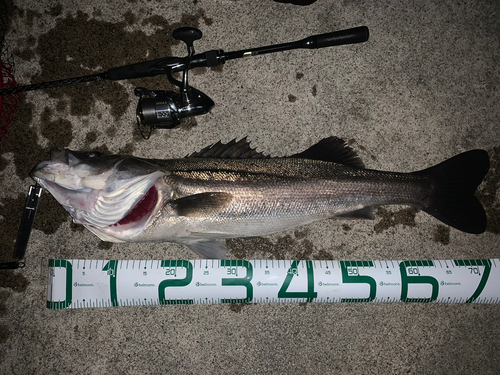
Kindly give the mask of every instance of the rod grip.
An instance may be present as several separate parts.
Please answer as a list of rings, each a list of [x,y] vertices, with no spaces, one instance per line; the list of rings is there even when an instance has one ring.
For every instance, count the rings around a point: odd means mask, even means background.
[[[322,34],[309,37],[303,40],[304,46],[302,47],[313,49],[348,44],[352,44],[366,42],[369,38],[369,29],[365,26],[359,27]]]
[[[182,59],[175,57],[167,57],[128,65],[109,69],[106,73],[106,78],[110,80],[118,80],[131,79],[154,76],[162,74],[165,74],[167,67],[182,63]]]

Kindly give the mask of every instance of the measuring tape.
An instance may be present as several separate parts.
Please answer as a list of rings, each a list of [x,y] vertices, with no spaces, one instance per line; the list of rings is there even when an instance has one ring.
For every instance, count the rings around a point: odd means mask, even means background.
[[[237,260],[77,260],[50,259],[49,264],[49,274],[47,307],[51,309],[177,304],[296,302],[430,302],[453,303],[481,303],[500,304],[500,259],[387,261]]]

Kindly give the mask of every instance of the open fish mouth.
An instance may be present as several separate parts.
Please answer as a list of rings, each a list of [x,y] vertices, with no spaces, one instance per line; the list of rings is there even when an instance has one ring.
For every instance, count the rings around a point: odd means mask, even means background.
[[[153,185],[133,208],[127,213],[125,217],[116,223],[111,225],[116,226],[121,225],[125,225],[136,222],[140,220],[146,216],[150,215],[154,209],[158,201],[158,192],[157,188]]]
[[[156,173],[138,181],[116,182],[122,186],[116,189],[110,188],[99,190],[88,189],[72,190],[62,187],[53,182],[36,178],[38,183],[55,197],[71,215],[75,223],[102,228],[110,226],[122,226],[145,221],[151,216],[158,202],[158,190],[155,184],[159,177]]]
[[[100,228],[112,226],[130,226],[145,222],[153,213],[158,202],[158,193],[157,182],[165,173],[159,170],[158,167],[149,163],[124,157],[102,157],[99,165],[90,165],[85,162],[85,158],[95,159],[94,155],[66,151],[54,152],[51,160],[39,163],[31,172],[31,177],[52,194],[57,201],[69,212],[75,223]]]

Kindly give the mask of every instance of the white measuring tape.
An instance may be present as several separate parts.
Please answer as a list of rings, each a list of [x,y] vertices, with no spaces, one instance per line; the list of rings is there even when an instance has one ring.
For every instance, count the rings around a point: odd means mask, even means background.
[[[430,302],[453,303],[500,303],[500,259],[387,261],[240,260],[50,260],[49,262],[49,277],[47,307],[53,309],[143,305],[176,304],[294,302]]]

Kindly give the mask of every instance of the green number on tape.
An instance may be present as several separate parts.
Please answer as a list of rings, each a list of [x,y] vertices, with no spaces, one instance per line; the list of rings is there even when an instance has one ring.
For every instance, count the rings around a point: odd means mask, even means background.
[[[244,286],[246,289],[246,298],[242,299],[221,299],[221,303],[247,303],[252,301],[253,297],[253,286],[251,282],[253,275],[253,268],[251,263],[245,260],[221,260],[221,267],[227,267],[227,274],[237,276],[237,271],[236,267],[244,267],[246,270],[246,276],[241,278],[222,278],[222,286]]]
[[[184,260],[163,260],[161,263],[161,267],[175,268],[176,267],[184,267],[186,270],[186,277],[182,279],[171,279],[163,280],[159,285],[158,289],[159,299],[159,303],[164,305],[167,304],[193,304],[195,300],[191,299],[166,299],[166,287],[181,287],[189,285],[192,280],[193,274],[193,266],[190,261]],[[173,274],[176,275],[177,271]]]
[[[116,278],[117,274],[117,267],[118,261],[116,260],[109,260],[103,268],[103,271],[106,271],[108,276],[110,277],[110,299],[113,307],[114,306],[119,306],[118,300],[117,297],[117,282]]]
[[[287,273],[285,280],[278,293],[278,298],[307,298],[307,302],[311,302],[315,298],[317,297],[317,292],[314,291],[314,274],[313,265],[312,261],[308,260],[304,262],[306,262],[307,274],[307,292],[288,292],[287,290],[294,276],[299,274],[297,268],[299,261],[293,261]]]
[[[71,305],[72,301],[72,267],[71,263],[66,260],[59,260],[49,259],[49,267],[60,267],[66,269],[66,296],[64,301],[47,301],[47,307],[51,309],[61,309],[66,308]]]
[[[428,276],[420,276],[420,272],[419,267],[434,267],[434,262],[430,261],[404,261],[400,263],[400,270],[402,283],[401,292],[401,301],[406,302],[431,302],[436,300],[439,292],[439,286],[438,282],[434,277]],[[408,288],[409,284],[430,284],[432,288],[431,298],[408,298]]]
[[[471,303],[475,301],[479,296],[483,290],[487,282],[488,278],[490,274],[492,264],[491,260],[487,259],[477,259],[475,260],[455,260],[454,262],[456,266],[468,266],[471,272],[480,275],[479,271],[477,267],[484,266],[484,270],[480,281],[478,286],[473,294],[465,303]]]
[[[359,275],[359,267],[373,267],[373,262],[369,261],[341,261],[342,283],[364,283],[370,285],[370,292],[368,298],[344,298],[340,301],[345,302],[369,302],[374,300],[376,295],[377,287],[376,281],[372,277],[364,275]]]
[[[113,306],[118,306],[118,297],[116,289],[116,274],[118,266],[118,261],[116,260],[110,260],[109,262],[105,264],[102,270],[106,272],[109,277],[109,293],[112,307]]]

